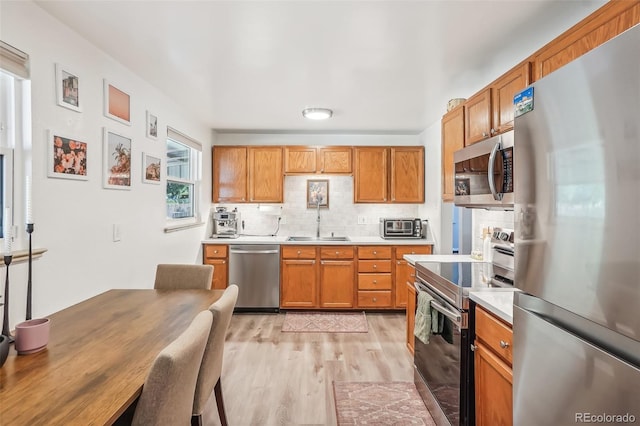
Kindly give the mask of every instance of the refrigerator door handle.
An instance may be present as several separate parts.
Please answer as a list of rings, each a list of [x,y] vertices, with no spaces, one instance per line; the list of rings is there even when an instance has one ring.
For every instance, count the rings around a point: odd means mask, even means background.
[[[501,138],[494,146],[490,154],[488,168],[488,179],[489,187],[494,199],[498,201],[502,200],[503,193],[498,193],[495,186],[494,171],[494,166],[495,158],[499,149],[501,148]]]

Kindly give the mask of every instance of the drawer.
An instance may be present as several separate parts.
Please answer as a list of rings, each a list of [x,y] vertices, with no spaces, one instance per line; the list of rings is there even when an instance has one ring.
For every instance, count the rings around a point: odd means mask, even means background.
[[[207,259],[213,259],[226,258],[228,254],[228,245],[205,244],[203,248],[204,258]]]
[[[476,322],[475,326],[476,337],[486,344],[489,348],[512,367],[512,351],[513,335],[512,328],[508,325],[477,305],[476,310]]]
[[[358,249],[358,259],[391,259],[391,246],[359,246]]]
[[[392,285],[391,274],[379,274],[360,273],[358,276],[358,290],[392,290]]]
[[[415,254],[419,255],[432,254],[432,245],[421,245],[419,246],[396,246],[395,251],[396,259],[401,260],[405,254],[410,255]]]
[[[316,255],[316,248],[311,246],[281,246],[281,255],[283,259],[315,259]]]
[[[351,246],[326,246],[320,248],[320,255],[321,259],[353,259],[354,255],[354,248]]]
[[[358,307],[384,308],[388,308],[392,307],[392,302],[391,291],[358,291]]]
[[[358,272],[371,273],[391,273],[391,260],[358,260]]]

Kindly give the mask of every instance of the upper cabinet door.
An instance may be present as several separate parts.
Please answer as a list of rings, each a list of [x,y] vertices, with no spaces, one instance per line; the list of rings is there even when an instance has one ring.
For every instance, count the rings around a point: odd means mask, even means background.
[[[247,202],[247,148],[235,146],[215,146],[213,149],[213,189],[212,198],[213,202]]]
[[[476,94],[470,98],[464,103],[465,115],[465,145],[469,145],[491,136],[491,120],[492,116],[491,103],[491,90],[487,89]]]
[[[442,200],[446,202],[453,202],[454,196],[454,152],[464,147],[464,108],[460,106],[445,114],[442,120]]]
[[[388,148],[382,147],[354,147],[354,202],[359,203],[386,203],[388,199],[388,191],[387,187],[388,177]]]
[[[331,174],[352,174],[352,147],[322,147],[318,149],[318,164],[320,173]]]
[[[278,146],[268,146],[264,147],[248,147],[249,189],[249,202],[270,202],[279,203],[283,202],[283,149]]]
[[[391,181],[390,190],[392,203],[424,203],[424,147],[420,146],[414,147],[390,147],[391,171]]]
[[[527,61],[520,66],[514,68],[509,72],[502,76],[492,84],[493,118],[493,134],[498,133],[502,133],[513,129],[514,113],[513,99],[515,95],[521,91],[530,84],[531,66],[531,62]]]
[[[285,146],[285,173],[290,174],[307,174],[316,173],[317,167],[317,151],[315,147],[303,146]]]

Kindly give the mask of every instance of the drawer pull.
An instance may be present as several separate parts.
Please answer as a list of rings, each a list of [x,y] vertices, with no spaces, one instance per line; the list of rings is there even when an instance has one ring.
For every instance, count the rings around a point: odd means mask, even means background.
[[[300,249],[299,251],[298,249],[297,254],[300,255],[301,253]]]
[[[375,263],[373,266],[374,269],[378,267],[377,266]]]
[[[373,255],[377,255],[377,251],[373,251]]]
[[[410,277],[415,278],[415,274],[410,274]]]
[[[214,254],[217,254],[218,252],[218,250],[214,250]]]
[[[340,255],[338,254],[341,252],[337,251],[335,253],[336,255]]]
[[[373,284],[377,284],[377,280],[374,279],[373,282]]]
[[[508,348],[510,345],[509,343],[502,340],[500,340],[500,344],[499,342],[501,348],[504,349]]]
[[[373,302],[377,302],[377,298],[375,296],[372,300]]]

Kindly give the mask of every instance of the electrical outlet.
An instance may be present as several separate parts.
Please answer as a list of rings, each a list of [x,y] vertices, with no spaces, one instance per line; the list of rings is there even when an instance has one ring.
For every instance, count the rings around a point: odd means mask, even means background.
[[[362,215],[358,215],[357,219],[357,223],[360,225],[363,225],[367,223],[366,218],[366,216]]]
[[[121,232],[120,225],[118,224],[113,224],[113,242],[117,242],[121,240]]]

